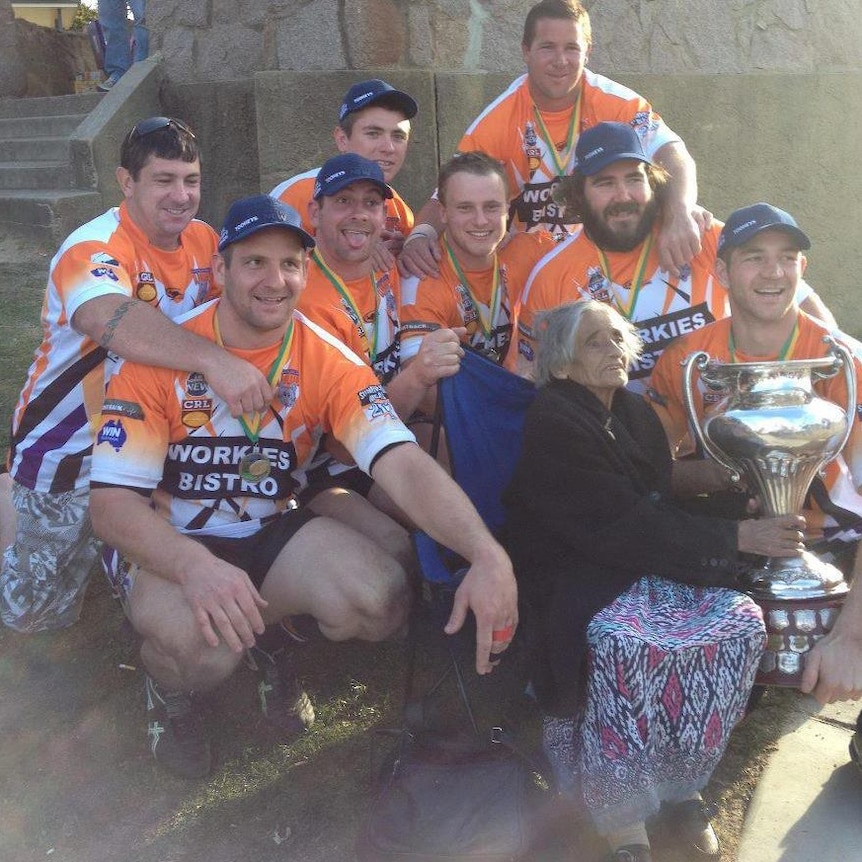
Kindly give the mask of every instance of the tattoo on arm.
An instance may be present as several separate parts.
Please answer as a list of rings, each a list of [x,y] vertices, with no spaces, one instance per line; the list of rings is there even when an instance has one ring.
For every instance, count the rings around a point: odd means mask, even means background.
[[[100,345],[104,348],[109,348],[117,327],[124,316],[130,311],[133,306],[137,304],[137,300],[128,300],[120,305],[106,324],[103,332],[99,340]]]

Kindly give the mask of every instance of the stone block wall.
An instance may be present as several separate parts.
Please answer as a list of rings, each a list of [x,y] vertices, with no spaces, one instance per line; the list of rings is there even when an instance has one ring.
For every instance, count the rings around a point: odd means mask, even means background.
[[[382,68],[517,72],[521,69],[520,42],[524,17],[533,0],[160,0],[147,8],[153,50],[163,50],[168,77],[176,82],[238,79],[260,70],[328,70]],[[622,72],[738,74],[763,71],[812,72],[862,68],[862,21],[857,0],[586,0],[594,28],[593,70],[615,76]]]

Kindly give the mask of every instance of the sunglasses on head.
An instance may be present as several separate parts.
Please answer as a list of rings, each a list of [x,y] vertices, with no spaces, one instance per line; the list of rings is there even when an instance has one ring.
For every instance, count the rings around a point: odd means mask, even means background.
[[[172,126],[178,130],[187,134],[193,139],[197,139],[192,130],[183,122],[173,118],[161,116],[151,117],[136,124],[129,133],[129,141],[133,141],[151,134],[155,132]]]

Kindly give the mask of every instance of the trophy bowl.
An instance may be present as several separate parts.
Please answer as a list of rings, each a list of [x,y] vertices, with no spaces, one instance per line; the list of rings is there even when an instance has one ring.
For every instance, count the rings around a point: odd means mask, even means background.
[[[849,438],[856,399],[856,383],[852,356],[843,345],[829,338],[830,355],[816,359],[734,363],[717,362],[703,350],[689,355],[683,365],[683,394],[689,420],[705,452],[730,471],[734,482],[744,476],[750,490],[758,496],[763,514],[770,517],[800,513],[812,480],[823,467],[838,455]],[[806,551],[800,557],[773,557],[740,575],[740,586],[762,609],[767,632],[767,643],[755,683],[763,685],[799,686],[804,668],[804,655],[833,625],[848,587],[840,570]],[[813,387],[814,380],[833,376],[844,369],[849,402],[845,409],[818,396]],[[703,386],[721,396],[702,421],[696,409],[692,387],[694,371],[699,371]]]

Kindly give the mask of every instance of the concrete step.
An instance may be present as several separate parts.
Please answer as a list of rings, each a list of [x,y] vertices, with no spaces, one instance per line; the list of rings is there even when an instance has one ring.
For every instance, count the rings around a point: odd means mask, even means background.
[[[71,166],[68,162],[44,162],[18,161],[0,163],[0,189],[8,190],[43,189],[68,189],[73,187],[74,181],[74,175]]]
[[[0,234],[7,233],[13,236],[25,236],[35,241],[48,242],[56,246],[73,230],[103,211],[101,196],[96,192],[69,190],[29,190],[0,190]]]
[[[23,99],[7,98],[0,98],[0,118],[29,117],[38,117],[77,114],[87,114],[97,106],[105,94],[99,93],[88,93],[77,95],[65,95]]]
[[[70,155],[70,145],[68,137],[53,137],[49,138],[16,138],[5,140],[0,140],[0,162],[41,161],[68,162]]]
[[[18,117],[0,117],[0,140],[43,137],[58,137],[70,135],[82,121],[86,115],[77,113],[48,116]]]

